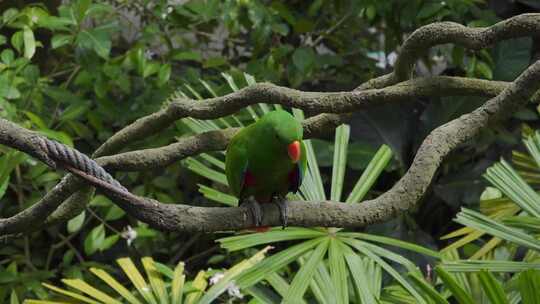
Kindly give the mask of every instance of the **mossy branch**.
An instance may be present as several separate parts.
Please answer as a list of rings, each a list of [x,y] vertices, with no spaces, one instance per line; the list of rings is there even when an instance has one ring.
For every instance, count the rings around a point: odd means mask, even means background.
[[[357,204],[346,204],[334,202],[291,202],[288,215],[290,224],[298,226],[323,226],[360,227],[388,219],[398,212],[411,208],[425,192],[444,157],[457,146],[478,134],[479,130],[513,112],[533,96],[540,86],[540,63],[536,62],[511,83],[452,77],[436,77],[416,79],[399,83],[410,76],[415,61],[425,49],[438,44],[453,43],[476,49],[488,46],[500,40],[535,35],[540,31],[540,14],[527,14],[514,17],[487,28],[469,28],[453,23],[436,23],[418,29],[406,41],[401,50],[393,73],[377,78],[359,87],[360,91],[329,93],[300,91],[265,83],[252,86],[228,95],[203,101],[175,100],[162,110],[140,119],[118,132],[103,144],[93,155],[98,163],[110,170],[143,170],[167,165],[184,157],[208,151],[223,150],[236,129],[209,132],[185,138],[176,143],[164,147],[114,154],[134,142],[168,127],[175,121],[184,117],[207,119],[220,117],[231,114],[248,105],[262,102],[279,104],[300,108],[309,113],[324,113],[304,121],[304,128],[307,136],[320,136],[343,122],[345,115],[335,115],[361,110],[384,103],[395,102],[420,97],[468,95],[495,96],[478,109],[433,130],[423,142],[409,170],[394,187],[376,199]],[[183,205],[162,204],[153,200],[132,195],[67,165],[67,169],[102,191],[127,212],[140,220],[162,229],[188,231],[211,231],[241,229],[252,225],[244,208],[206,208]],[[82,210],[92,192],[90,188],[81,187],[83,183],[69,174],[37,203],[13,217],[0,220],[0,235],[35,230],[50,215],[48,223],[64,220]],[[26,152],[54,167],[54,162],[39,150],[35,143],[36,134],[3,120],[0,123],[0,143]],[[265,205],[265,225],[279,225],[278,209]],[[75,205],[81,198],[83,203]]]

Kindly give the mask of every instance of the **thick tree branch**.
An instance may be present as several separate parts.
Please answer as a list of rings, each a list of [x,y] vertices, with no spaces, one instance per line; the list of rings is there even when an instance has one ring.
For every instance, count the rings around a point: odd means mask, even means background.
[[[204,152],[224,150],[237,129],[226,129],[218,131],[212,131],[193,136],[181,138],[178,142],[162,147],[132,151],[109,156],[101,157],[96,160],[99,164],[110,170],[137,171],[166,166],[186,157]],[[430,78],[421,78],[408,81],[383,89],[361,91],[349,96],[363,96],[369,103],[400,102],[422,97],[453,96],[478,96],[493,97],[503,91],[510,84],[506,82],[492,81],[454,77],[439,76]],[[331,129],[342,122],[338,120],[329,124],[326,120],[327,116],[320,115],[306,120],[303,125],[306,138],[319,137],[312,132]],[[251,99],[245,99],[246,103],[252,103]],[[275,89],[282,90],[281,86]],[[324,126],[319,124],[324,122]]]
[[[278,93],[266,95],[264,91],[259,98],[274,97],[264,100],[270,103],[279,103],[307,108],[304,104],[314,103],[324,108],[332,106],[332,99],[327,96],[335,96],[336,110],[338,106],[345,111],[349,111],[348,101],[354,106],[361,107],[371,106],[386,102],[396,102],[429,96],[473,95],[484,96],[493,96],[506,87],[508,83],[456,77],[434,77],[411,80],[388,88],[363,91],[359,92],[321,93],[323,97],[317,97],[316,93],[299,91],[272,85],[264,85],[272,91]],[[179,160],[187,156],[195,155],[204,151],[215,151],[224,149],[233,133],[228,130],[220,132],[213,132],[183,139],[179,142],[164,147],[137,151],[127,152],[113,156],[100,157],[96,159],[99,164],[113,170],[142,170],[164,166]],[[11,227],[27,227],[23,222],[32,222],[37,229],[41,221],[54,211],[47,221],[47,224],[53,224],[59,221],[68,219],[80,213],[84,208],[88,200],[92,194],[92,190],[85,186],[71,175],[66,175],[59,187],[52,188],[51,192],[31,207],[29,211],[36,209],[42,212],[28,212],[12,217],[9,222]],[[304,127],[307,138],[313,137],[334,128],[342,122],[338,115],[322,114],[305,120]],[[242,106],[256,103],[253,99],[257,91],[245,89],[224,97],[214,99],[213,103],[229,112]],[[151,121],[149,129],[144,129],[146,118],[134,124],[134,128],[129,130],[140,130],[145,134],[158,126],[163,127],[165,117],[170,120],[169,114],[148,117],[159,117]],[[93,154],[95,155],[112,151],[120,147],[114,144]],[[117,140],[121,141],[125,138],[134,139],[131,134],[137,134],[133,131],[129,131]],[[184,105],[177,103],[176,108],[186,107],[180,112],[189,111],[187,107],[191,107],[191,103]],[[211,111],[204,107],[197,110],[202,115],[209,115],[204,111]],[[68,199],[63,203],[49,201],[56,198]],[[230,100],[236,100],[233,105],[226,104]],[[4,225],[0,219],[0,234]],[[27,137],[36,137],[33,133]],[[17,131],[13,134],[26,133]],[[288,91],[292,95],[285,95]],[[27,151],[30,147],[24,147]]]
[[[394,71],[388,74],[373,79],[359,86],[356,90],[363,90],[371,88],[382,88],[405,80],[410,78],[415,64],[419,57],[433,46],[451,43],[465,47],[465,48],[477,50],[491,46],[500,41],[528,36],[536,36],[540,31],[540,14],[534,13],[515,16],[497,23],[489,27],[466,27],[460,24],[452,22],[442,22],[430,24],[422,27],[413,32],[406,40],[399,51],[394,67]]]
[[[468,116],[462,117],[436,129],[426,139],[407,174],[391,190],[375,200],[366,202],[360,205],[345,205],[340,203],[322,202],[317,204],[292,202],[289,217],[291,225],[324,226],[360,226],[387,218],[396,211],[408,209],[424,192],[444,156],[460,143],[468,139],[488,123],[486,110],[495,115],[511,106],[503,107],[504,102],[510,103],[517,96],[522,95],[521,102],[528,99],[534,91],[534,86],[527,86],[527,90],[520,93],[519,86],[524,86],[533,73],[537,63],[512,84],[464,78],[440,77],[411,80],[389,88],[359,92],[350,96],[369,96],[365,100],[377,99],[383,96],[391,101],[396,101],[425,96],[460,95],[461,94],[490,96],[502,93]],[[169,229],[210,231],[245,228],[251,225],[244,208],[206,208],[183,205],[168,205],[152,200],[135,196],[69,166],[68,170],[75,173],[103,191],[130,214],[141,220],[161,229]],[[131,170],[143,170],[167,165],[184,157],[206,151],[223,150],[237,129],[217,130],[181,139],[179,142],[159,148],[128,152],[96,159],[99,164],[110,169]],[[1,141],[6,145],[29,151],[35,151],[36,134],[4,120],[0,120],[1,133],[8,139]],[[9,219],[0,220],[0,233],[14,233],[29,228],[21,225],[39,217],[41,212],[50,212],[54,204],[41,204]],[[267,223],[274,225],[279,221],[276,211],[266,210]],[[310,125],[319,122],[320,116],[304,122],[307,138],[312,135]],[[233,214],[245,220],[232,223],[219,222],[217,218],[229,218]],[[72,189],[78,186],[77,182],[69,183],[69,179],[64,179],[60,186]],[[313,206],[321,209],[315,213]]]
[[[477,135],[480,130],[495,121],[508,116],[528,101],[540,87],[540,61],[538,61],[499,94],[474,111],[437,128],[431,132],[421,145],[411,166],[407,172],[394,187],[375,199],[356,204],[347,204],[327,201],[323,202],[289,202],[288,215],[289,224],[294,226],[361,227],[389,219],[399,212],[410,209],[423,195],[444,158],[456,147]],[[96,181],[90,181],[131,215],[160,229],[185,231],[207,231],[236,230],[249,227],[253,225],[246,209],[241,207],[233,208],[210,208],[181,205],[162,204],[154,200],[138,197],[130,197]],[[264,205],[263,225],[277,226],[280,222],[277,207],[270,205]]]
[[[439,88],[440,81],[424,87],[426,80],[413,80],[382,90],[368,90],[361,92],[320,93],[299,91],[267,84],[261,84],[223,97],[196,103],[190,100],[176,100],[160,111],[140,119],[118,132],[108,140],[94,153],[94,157],[109,155],[117,152],[131,143],[166,128],[179,118],[190,116],[198,118],[215,118],[232,113],[249,104],[261,102],[277,103],[301,108],[311,113],[329,112],[340,113],[363,109],[384,102],[394,102],[404,99],[404,92],[411,92],[408,98],[426,96],[457,95],[472,95],[493,96],[504,90],[500,95],[473,112],[436,129],[425,140],[407,174],[388,192],[377,199],[359,205],[364,211],[348,215],[355,206],[320,202],[322,207],[330,206],[328,210],[309,211],[314,204],[292,204],[290,217],[295,225],[326,226],[325,221],[341,218],[342,225],[335,223],[330,226],[361,226],[390,217],[394,211],[407,209],[422,195],[443,157],[457,145],[473,136],[490,121],[514,106],[519,104],[512,101],[516,96],[529,97],[537,88],[533,85],[524,88],[518,80],[524,83],[536,75],[536,63],[511,85],[494,82],[481,83],[482,81],[469,79],[465,88],[456,93],[456,87],[462,83],[457,78]],[[394,84],[409,77],[415,62],[421,52],[433,45],[452,42],[474,49],[486,47],[499,40],[535,35],[539,32],[540,14],[528,14],[514,17],[487,28],[468,28],[452,23],[439,23],[426,26],[414,32],[407,40],[401,50],[394,73],[382,76],[361,86],[362,89],[383,87]],[[0,219],[0,234],[27,230],[30,223],[37,225],[54,209],[52,221],[76,215],[86,203],[92,191],[87,187],[73,195],[58,208],[59,204],[76,190],[80,190],[82,184],[70,174],[33,206],[8,219]],[[199,153],[204,149],[222,148],[235,130],[227,130],[217,134],[205,134],[181,140],[194,144],[196,148],[174,144],[153,150],[135,151],[97,159],[103,165],[117,169],[138,169],[166,165],[184,156]],[[245,227],[246,222],[236,223],[234,228],[222,223],[212,229],[197,222],[190,226],[194,218],[187,219],[186,223],[179,223],[173,219],[195,214],[210,221],[227,218],[229,213],[240,214],[242,208],[213,208],[209,210],[175,204],[178,212],[167,221],[149,215],[154,214],[168,218],[163,212],[171,211],[169,205],[157,205],[159,210],[149,210],[156,206],[154,200],[120,198],[118,204],[130,209],[130,202],[141,208],[128,211],[138,218],[166,229],[202,230],[207,231]],[[27,152],[50,165],[55,164],[35,148],[31,139],[36,137],[34,133],[27,133],[22,137],[15,137],[2,131],[0,141]],[[343,116],[332,114],[321,114],[310,124],[304,126],[307,134],[316,135],[326,131],[325,126],[336,126],[342,122]],[[278,217],[271,211],[267,209],[268,223],[277,224]],[[218,135],[222,139],[213,145],[201,139]],[[149,152],[162,157],[157,160],[148,160],[141,151]],[[512,91],[520,88],[535,89],[527,94]]]
[[[365,83],[356,89],[356,91],[372,88],[380,88],[397,83],[400,78],[395,75],[410,75],[415,61],[424,50],[437,44],[450,43],[455,42],[466,47],[481,48],[501,40],[521,36],[535,36],[538,32],[539,14],[524,14],[501,22],[487,28],[467,28],[455,23],[437,23],[425,26],[414,32],[405,43],[398,56],[397,67],[398,73],[391,73],[377,78]],[[127,146],[131,142],[142,139],[167,127],[180,117],[175,116],[183,113],[174,110],[176,104],[172,103],[164,109],[158,112],[142,118],[127,126],[108,139],[92,156],[95,157],[112,154]],[[86,204],[85,197],[90,197],[92,193],[88,188],[83,188],[84,191],[80,191],[71,197],[58,208],[48,219],[51,224],[68,219],[80,213]],[[328,120],[328,121],[345,120],[347,115],[322,114],[321,121]],[[423,37],[423,41],[416,37]]]

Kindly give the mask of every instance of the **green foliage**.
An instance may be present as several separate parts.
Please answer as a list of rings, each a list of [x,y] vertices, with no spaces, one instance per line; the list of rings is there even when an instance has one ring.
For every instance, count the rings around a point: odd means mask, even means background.
[[[116,300],[120,296],[122,300],[134,304],[146,303],[155,304],[166,304],[170,303],[177,304],[206,304],[211,303],[223,293],[229,289],[235,289],[234,280],[240,274],[251,268],[257,263],[264,259],[266,252],[271,248],[267,247],[251,257],[240,262],[222,273],[215,271],[200,271],[193,281],[186,281],[186,276],[184,272],[184,263],[179,263],[173,270],[162,264],[157,263],[150,257],[145,257],[141,259],[147,278],[142,275],[130,258],[122,258],[115,260],[138,292],[132,292],[102,268],[89,268],[91,272],[106,284],[113,292],[109,293],[103,292],[80,279],[63,279],[62,282],[73,290],[63,289],[46,283],[42,284],[57,295],[58,300],[26,300],[25,303],[43,304],[48,303],[63,303],[63,299],[77,300],[86,303],[124,303]],[[220,277],[209,278],[212,273]],[[208,279],[213,286],[207,289],[209,284]]]
[[[414,244],[379,236],[343,231],[336,228],[303,228],[289,227],[284,230],[274,228],[268,232],[243,234],[218,240],[224,248],[231,251],[244,250],[258,245],[297,240],[303,241],[273,255],[238,278],[239,287],[246,289],[261,283],[269,276],[279,272],[285,267],[290,268],[295,264],[299,267],[285,293],[277,288],[271,297],[276,298],[282,297],[284,303],[297,303],[307,298],[306,293],[309,289],[317,301],[323,303],[328,302],[327,295],[338,295],[343,304],[358,294],[363,302],[374,303],[381,298],[380,285],[367,289],[368,279],[364,270],[358,270],[371,265],[380,274],[385,272],[398,282],[419,303],[424,303],[424,299],[401,274],[392,267],[386,260],[401,266],[411,272],[419,272],[414,263],[403,257],[377,245],[377,243],[406,249],[438,258],[438,253]],[[392,152],[388,147],[382,146],[373,157],[351,191],[346,198],[346,203],[360,203],[366,194],[392,158]],[[349,139],[349,125],[342,125],[336,129],[334,151],[330,199],[340,201],[342,197]],[[313,148],[310,140],[304,140],[308,157],[308,169],[298,194],[290,196],[308,202],[311,200],[326,200],[326,194]],[[214,156],[206,154],[185,160],[189,169],[226,187],[227,182],[224,176],[223,154],[219,153]],[[196,133],[219,129],[219,120],[205,121],[187,118],[184,123]],[[203,195],[220,203],[230,205],[230,197],[216,189],[210,190],[205,186],[200,188]],[[255,120],[270,109],[273,105],[258,105],[247,107],[245,119],[249,121]],[[232,90],[236,90],[240,87],[229,74],[223,74]],[[242,121],[242,114],[221,119],[238,122]],[[303,112],[293,108],[293,114],[299,119],[303,119]],[[246,83],[254,81],[249,75],[244,75]],[[329,264],[336,265],[340,270],[328,268]],[[351,290],[346,287],[350,282],[356,288]],[[240,124],[232,126],[244,126],[245,122]],[[180,90],[177,94],[183,94]]]
[[[307,90],[330,91],[348,90],[393,67],[392,57],[405,37],[416,28],[435,21],[452,21],[474,26],[486,26],[498,21],[494,13],[485,9],[486,1],[468,0],[426,1],[273,1],[193,0],[180,4],[176,1],[106,1],[74,0],[55,7],[54,0],[35,3],[2,2],[0,18],[0,116],[90,154],[113,133],[134,120],[159,109],[167,100],[180,95],[198,99],[218,96],[254,83],[255,79]],[[235,279],[251,302],[276,303],[285,298],[297,303],[302,298],[322,303],[368,302],[373,303],[446,303],[453,292],[445,281],[426,281],[416,266],[437,261],[441,254],[424,247],[436,248],[433,238],[447,232],[428,228],[431,220],[444,230],[451,216],[429,205],[457,207],[477,201],[477,196],[484,187],[479,178],[485,167],[471,167],[471,163],[481,163],[494,145],[508,150],[519,141],[506,127],[496,126],[446,161],[430,195],[419,210],[390,223],[359,231],[313,228],[275,229],[265,234],[215,235],[168,233],[157,231],[131,218],[104,196],[95,194],[84,211],[66,223],[14,239],[0,240],[0,302],[18,303],[29,298],[50,301],[52,294],[41,282],[52,286],[65,276],[75,284],[87,283],[118,301],[161,302],[163,292],[158,279],[145,284],[153,291],[130,301],[128,294],[138,295],[143,285],[134,284],[130,291],[117,294],[109,283],[117,273],[108,265],[119,256],[151,256],[160,261],[151,263],[161,274],[170,303],[209,302],[222,291],[226,280],[207,289],[208,267],[232,270],[255,253],[253,247],[273,243],[277,250],[245,273],[235,273]],[[317,139],[309,140],[309,170],[299,196],[290,198],[305,200],[328,199],[359,203],[388,189],[406,169],[417,146],[429,130],[476,107],[484,100],[467,98],[444,98],[440,100],[412,101],[415,105],[363,113],[337,129],[333,140]],[[445,254],[465,245],[463,257],[499,258],[480,262],[444,261],[443,268],[468,292],[476,291],[472,299],[501,301],[500,285],[511,293],[508,299],[535,299],[536,287],[525,283],[539,275],[533,270],[514,277],[483,274],[473,279],[459,273],[484,270],[512,272],[537,265],[530,249],[522,261],[512,261],[519,247],[499,238],[502,231],[506,239],[535,249],[538,242],[529,236],[540,231],[532,192],[540,183],[534,157],[514,152],[513,163],[525,183],[511,177],[512,185],[520,183],[522,204],[511,203],[509,192],[485,193],[479,209],[488,219],[472,211],[459,216],[472,224],[450,235],[464,237],[448,245]],[[134,193],[169,203],[186,202],[206,206],[236,206],[237,200],[227,192],[222,153],[210,153],[155,171],[119,173],[115,176]],[[531,42],[528,37],[501,43],[490,50],[472,51],[456,46],[440,46],[422,55],[421,64],[435,73],[453,74],[497,80],[511,80],[528,64]],[[63,175],[21,153],[0,146],[0,218],[9,217],[37,202]],[[170,128],[125,148],[157,147],[174,142],[175,138],[206,130],[245,125],[276,106],[259,104],[228,117],[210,121],[185,119]],[[516,114],[515,126],[525,121],[534,127],[538,117],[536,109],[525,109]],[[185,259],[187,270],[167,268]],[[93,297],[93,301],[110,302],[108,298]],[[121,284],[138,278],[118,279]],[[498,237],[485,239],[488,231]],[[300,120],[304,113],[292,110]],[[221,249],[213,244],[218,237]],[[476,297],[485,291],[487,298]]]

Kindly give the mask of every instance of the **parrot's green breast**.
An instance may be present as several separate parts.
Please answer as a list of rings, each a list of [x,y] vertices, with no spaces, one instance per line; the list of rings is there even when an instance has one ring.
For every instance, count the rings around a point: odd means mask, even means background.
[[[274,111],[268,113],[253,124],[242,129],[232,138],[227,149],[226,160],[226,173],[229,186],[234,195],[241,199],[253,196],[261,203],[268,202],[273,195],[285,196],[290,191],[297,191],[307,164],[304,145],[302,141],[302,126],[290,113],[283,111]],[[288,145],[295,141],[301,141],[300,161],[294,163],[289,156],[287,149]]]

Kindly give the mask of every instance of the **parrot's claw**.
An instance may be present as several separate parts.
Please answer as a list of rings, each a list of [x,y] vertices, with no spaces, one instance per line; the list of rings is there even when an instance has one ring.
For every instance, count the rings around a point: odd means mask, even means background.
[[[252,197],[248,197],[243,203],[242,201],[242,206],[246,207],[250,213],[252,217],[253,222],[256,228],[262,225],[262,212],[260,204]]]
[[[288,211],[288,206],[286,201],[284,197],[274,196],[272,202],[277,205],[279,210],[280,216],[280,220],[282,225],[282,229],[284,229],[287,227],[288,215],[287,217]]]

